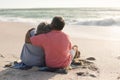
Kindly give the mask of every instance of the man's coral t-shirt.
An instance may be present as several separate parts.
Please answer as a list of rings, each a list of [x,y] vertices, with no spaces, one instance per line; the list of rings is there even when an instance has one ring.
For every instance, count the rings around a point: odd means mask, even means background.
[[[53,68],[62,68],[66,67],[70,64],[71,60],[70,49],[71,51],[71,43],[68,37],[64,32],[55,30],[53,30],[50,32],[45,34],[41,34],[33,37],[31,37],[31,42],[32,44],[43,48],[45,52],[45,58],[46,66]]]

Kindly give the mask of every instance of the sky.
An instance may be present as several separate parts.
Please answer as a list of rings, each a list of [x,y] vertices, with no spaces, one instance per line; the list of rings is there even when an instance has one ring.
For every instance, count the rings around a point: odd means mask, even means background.
[[[0,0],[0,8],[54,8],[58,7],[62,8],[67,7],[120,7],[120,0]]]

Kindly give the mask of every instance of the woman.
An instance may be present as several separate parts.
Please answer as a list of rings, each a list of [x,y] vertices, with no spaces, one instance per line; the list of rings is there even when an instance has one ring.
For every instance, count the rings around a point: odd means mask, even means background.
[[[43,22],[39,24],[37,28],[36,33],[35,32],[35,28],[33,28],[29,30],[28,31],[25,38],[25,45],[24,43],[23,48],[21,54],[21,62],[19,63],[14,63],[14,66],[13,64],[12,68],[26,70],[32,68],[33,66],[37,66],[41,67],[45,66],[44,50],[40,47],[39,47],[32,45],[29,39],[31,37],[42,34],[43,33],[47,33],[51,31],[51,28],[48,26],[50,25],[44,22]]]

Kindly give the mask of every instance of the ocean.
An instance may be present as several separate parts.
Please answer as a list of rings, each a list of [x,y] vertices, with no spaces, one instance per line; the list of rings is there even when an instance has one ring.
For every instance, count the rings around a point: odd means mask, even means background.
[[[35,8],[33,9],[0,9],[0,21],[4,21],[17,22],[26,22],[35,23],[39,23],[43,21],[47,21],[50,22],[54,16],[63,16],[65,20],[66,24],[76,25],[89,26],[120,26],[120,8]]]

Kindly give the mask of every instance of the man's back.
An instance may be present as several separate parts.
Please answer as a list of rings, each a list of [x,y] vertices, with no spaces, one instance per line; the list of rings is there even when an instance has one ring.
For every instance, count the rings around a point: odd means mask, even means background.
[[[71,56],[69,52],[70,52],[71,48],[71,43],[67,35],[65,34],[61,31],[56,30],[52,30],[52,31],[46,34],[42,34],[31,38],[31,41],[33,45],[35,45],[39,46],[43,48],[45,52],[46,65],[49,67],[56,68],[62,68],[66,67],[70,64],[71,58]]]

